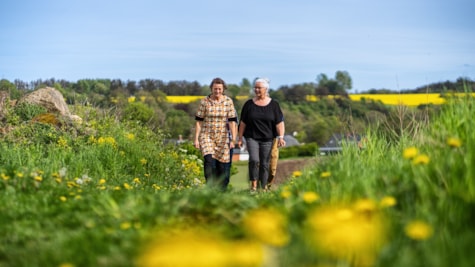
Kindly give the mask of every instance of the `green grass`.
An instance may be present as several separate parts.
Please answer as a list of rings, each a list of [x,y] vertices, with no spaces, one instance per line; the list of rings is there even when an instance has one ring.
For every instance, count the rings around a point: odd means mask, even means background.
[[[92,118],[78,129],[60,129],[49,125],[29,123],[20,123],[0,140],[0,266],[76,266],[200,266],[201,262],[211,266],[472,266],[475,235],[473,224],[475,217],[475,123],[473,119],[475,100],[468,98],[443,105],[441,112],[427,124],[420,124],[418,131],[400,132],[400,140],[388,142],[386,138],[370,131],[364,151],[347,146],[342,153],[306,169],[300,177],[292,178],[275,190],[264,194],[249,195],[247,177],[247,162],[233,162],[238,172],[230,178],[233,189],[225,193],[206,187],[203,183],[202,160],[186,149],[163,145],[163,135],[134,123],[121,123],[108,116]]]

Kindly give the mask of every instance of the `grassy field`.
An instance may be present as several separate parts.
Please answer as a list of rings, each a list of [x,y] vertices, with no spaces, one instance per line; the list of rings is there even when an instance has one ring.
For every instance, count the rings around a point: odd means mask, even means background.
[[[475,203],[475,109],[475,101],[471,98],[456,98],[441,106],[440,112],[427,123],[413,121],[413,131],[402,129],[398,141],[369,132],[364,150],[346,146],[339,155],[295,174],[272,192],[252,195],[248,193],[246,162],[234,163],[239,173],[231,177],[231,184],[236,190],[224,193],[204,185],[201,158],[187,148],[164,144],[165,137],[157,130],[153,131],[134,122],[118,122],[114,116],[90,107],[78,107],[75,113],[86,119],[83,124],[67,127],[32,121],[22,122],[12,111],[5,120],[10,123],[0,142],[0,267],[54,267],[105,266],[109,267],[196,266],[261,266],[265,267],[294,266],[395,266],[473,266]]]

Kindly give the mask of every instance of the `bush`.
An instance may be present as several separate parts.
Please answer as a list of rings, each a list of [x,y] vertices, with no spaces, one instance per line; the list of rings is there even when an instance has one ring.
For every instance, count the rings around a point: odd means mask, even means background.
[[[281,148],[279,154],[279,158],[284,159],[284,158],[301,157],[311,157],[316,155],[318,151],[318,145],[315,143],[307,143],[309,144],[305,144],[297,146],[293,146]]]

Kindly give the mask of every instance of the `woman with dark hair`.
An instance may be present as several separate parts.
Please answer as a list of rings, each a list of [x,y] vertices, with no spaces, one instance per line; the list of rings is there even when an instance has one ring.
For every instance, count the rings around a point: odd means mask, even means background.
[[[242,146],[243,138],[246,138],[246,144],[249,155],[249,160],[248,164],[249,172],[249,177],[251,184],[251,192],[255,192],[259,188],[263,190],[267,189],[269,174],[271,152],[274,138],[277,138],[276,142],[278,147],[285,146],[285,141],[283,137],[285,132],[284,117],[282,111],[278,102],[270,98],[268,93],[269,87],[269,81],[264,78],[257,78],[254,83],[254,90],[255,96],[247,101],[242,107],[241,116],[238,133],[238,146]]]
[[[217,186],[224,187],[225,172],[226,164],[231,161],[230,154],[230,149],[234,148],[234,142],[236,135],[236,130],[237,117],[232,99],[225,95],[224,92],[227,89],[226,84],[221,78],[214,78],[210,84],[211,94],[201,100],[200,105],[195,115],[195,135],[194,146],[201,150],[204,160],[204,172],[206,183],[212,186]],[[230,139],[228,129],[230,129],[231,138]]]

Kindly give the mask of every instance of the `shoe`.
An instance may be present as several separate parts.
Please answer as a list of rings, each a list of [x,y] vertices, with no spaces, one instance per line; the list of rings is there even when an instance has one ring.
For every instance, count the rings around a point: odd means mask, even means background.
[[[257,192],[257,188],[254,188],[254,187],[250,189],[250,193],[252,194],[256,194]]]

